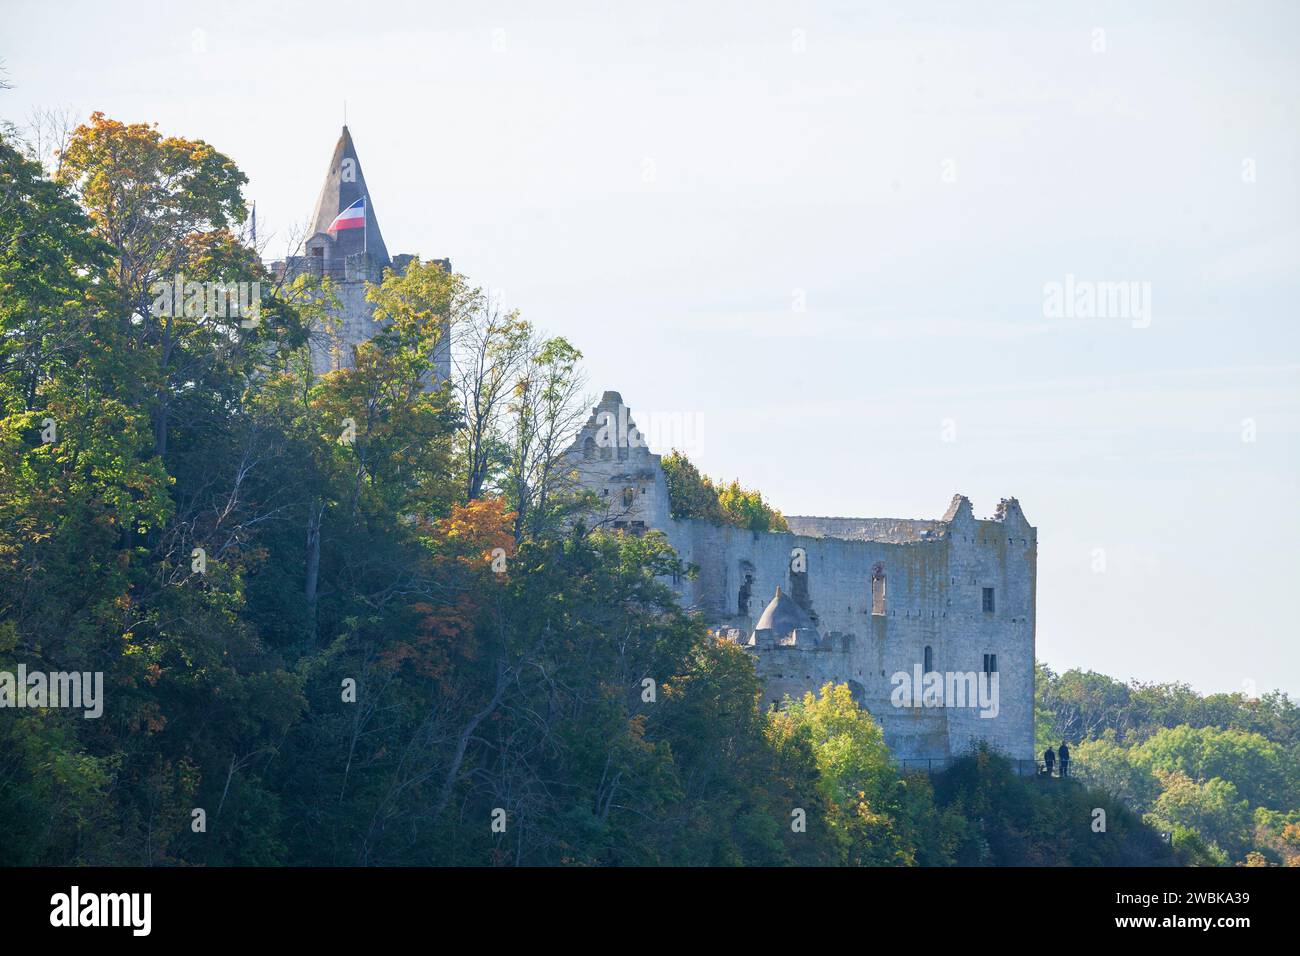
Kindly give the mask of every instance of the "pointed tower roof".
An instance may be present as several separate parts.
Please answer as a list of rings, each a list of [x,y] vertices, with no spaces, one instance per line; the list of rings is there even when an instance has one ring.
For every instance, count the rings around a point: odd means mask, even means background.
[[[390,260],[376,217],[373,200],[369,193],[352,138],[345,124],[335,147],[329,168],[315,208],[312,220],[312,233],[327,232],[329,226],[340,213],[362,196],[366,196],[366,226],[364,230],[357,229],[341,230],[331,234],[336,242],[336,256],[341,258],[367,250],[377,263],[385,266]]]

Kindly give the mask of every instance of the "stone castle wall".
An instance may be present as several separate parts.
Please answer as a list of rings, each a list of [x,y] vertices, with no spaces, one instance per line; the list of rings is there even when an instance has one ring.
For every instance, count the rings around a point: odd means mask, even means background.
[[[1003,500],[994,519],[976,520],[968,500],[957,495],[942,520],[827,518],[788,518],[793,533],[764,533],[672,517],[659,456],[636,444],[635,428],[617,393],[607,392],[575,442],[570,458],[583,486],[601,496],[601,523],[635,532],[660,529],[684,561],[698,567],[698,578],[673,582],[684,606],[701,611],[709,625],[746,641],[778,585],[812,616],[822,639],[815,645],[753,647],[769,703],[817,689],[826,682],[845,683],[881,725],[897,759],[945,759],[984,739],[1015,759],[1034,758],[1033,699],[1035,636],[1036,534],[1013,499]],[[987,655],[997,655],[998,716],[984,719],[975,708],[902,708],[892,705],[893,675],[923,665],[928,646],[934,672],[983,672]],[[606,415],[629,422],[625,428],[605,429],[605,436],[624,439],[613,446],[598,441]],[[884,579],[884,607],[873,606],[873,576]],[[801,575],[791,569],[794,549],[801,549],[807,570]],[[991,587],[993,610],[985,610],[985,592]]]

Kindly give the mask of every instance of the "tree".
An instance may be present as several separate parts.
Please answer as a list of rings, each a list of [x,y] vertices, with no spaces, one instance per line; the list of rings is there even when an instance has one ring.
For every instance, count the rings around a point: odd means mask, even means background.
[[[150,393],[156,452],[165,459],[172,402],[214,373],[231,352],[231,325],[194,304],[187,290],[185,303],[173,302],[164,310],[157,307],[160,292],[181,280],[199,282],[253,281],[261,267],[252,255],[231,240],[227,231],[247,215],[241,191],[247,180],[230,159],[202,141],[162,136],[153,125],[120,123],[97,112],[75,131],[61,158],[60,179],[72,186],[91,219],[95,233],[111,247],[112,263],[109,275],[116,300],[113,307],[118,326],[134,349],[147,353],[149,359],[135,370],[141,387]]]
[[[563,469],[563,459],[582,422],[585,404],[582,400],[583,377],[577,368],[582,354],[562,337],[538,340],[529,348],[526,362],[515,385],[509,406],[510,433],[508,437],[510,454],[504,478],[505,492],[516,515],[515,538],[542,533],[550,516],[549,509],[557,495],[572,490]]]
[[[96,282],[104,277],[109,260],[107,247],[89,234],[89,221],[65,187],[44,177],[40,165],[24,158],[18,148],[0,133],[0,318],[6,333],[0,340],[0,378],[6,389],[0,400],[11,411],[36,409],[38,388],[54,374],[56,364],[68,368],[82,359],[95,360],[92,320],[102,305],[96,301]]]
[[[1211,727],[1193,728],[1184,725],[1160,730],[1133,751],[1134,762],[1153,771],[1178,772],[1195,781],[1205,782],[1215,777],[1234,782],[1249,805],[1281,810],[1294,807],[1300,802],[1295,785],[1295,767],[1289,763],[1282,748],[1257,734]]]
[[[830,809],[828,823],[841,845],[844,861],[852,865],[911,865],[917,861],[903,808],[904,784],[894,768],[880,728],[868,713],[858,707],[846,685],[827,683],[816,696],[808,692],[800,701],[790,701],[772,716],[773,733],[782,738],[805,732],[809,737],[817,765],[819,787]]]
[[[1252,818],[1247,801],[1241,799],[1233,783],[1216,777],[1200,783],[1177,771],[1157,771],[1162,790],[1148,818],[1153,825],[1175,833],[1175,847],[1193,835],[1201,842],[1192,841],[1186,849],[1189,853],[1200,855],[1200,846],[1208,848],[1209,856],[1217,861],[1220,849],[1229,859],[1244,859],[1252,825]]]
[[[1143,812],[1149,809],[1159,792],[1159,782],[1151,771],[1150,764],[1135,758],[1133,753],[1115,742],[1114,731],[1109,731],[1107,736],[1101,739],[1080,741],[1072,750],[1073,773],[1088,785],[1108,792],[1136,811]]]
[[[672,516],[678,519],[693,518],[717,524],[730,524],[753,531],[789,531],[788,525],[783,516],[764,501],[760,492],[743,488],[736,480],[725,486],[720,486],[704,475],[682,454],[675,450],[661,459],[667,485]]]
[[[692,648],[685,667],[665,685],[659,732],[671,742],[676,772],[684,798],[664,813],[658,827],[671,851],[664,861],[684,865],[740,865],[835,864],[842,853],[829,826],[830,806],[822,790],[810,735],[788,725],[776,729],[759,708],[763,688],[745,651],[732,641],[714,637]],[[805,830],[796,833],[791,817],[801,811]]]
[[[760,492],[742,487],[736,479],[718,491],[718,500],[727,522],[750,531],[767,532],[767,531],[788,532],[789,528],[782,514],[765,502]]]
[[[452,381],[465,421],[458,438],[463,465],[465,497],[470,500],[478,498],[499,474],[507,459],[508,451],[502,438],[502,422],[522,371],[528,363],[535,334],[532,326],[521,318],[517,309],[503,314],[497,301],[476,288],[470,289],[462,277],[456,277],[457,288],[451,299],[460,304],[452,310],[460,320],[453,323]]]
[[[726,520],[719,501],[717,492],[709,478],[705,476],[680,452],[673,450],[670,454],[663,456],[661,462],[667,487],[672,517],[676,519],[698,519],[722,525]]]

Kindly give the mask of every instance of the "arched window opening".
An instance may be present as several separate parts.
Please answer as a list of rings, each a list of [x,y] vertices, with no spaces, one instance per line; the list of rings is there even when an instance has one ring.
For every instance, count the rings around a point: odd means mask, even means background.
[[[738,594],[737,607],[737,614],[743,616],[748,616],[755,570],[752,564],[747,561],[742,561],[739,568],[741,583]]]
[[[879,562],[873,566],[871,583],[872,595],[872,615],[884,615],[886,611],[886,583],[883,563]]]

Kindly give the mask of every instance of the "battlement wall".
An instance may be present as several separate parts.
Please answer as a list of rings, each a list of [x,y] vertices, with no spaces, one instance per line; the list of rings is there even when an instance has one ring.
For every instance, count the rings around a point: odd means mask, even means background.
[[[791,532],[812,537],[826,537],[899,543],[924,540],[942,527],[942,522],[938,520],[913,519],[796,516],[785,516]]]

